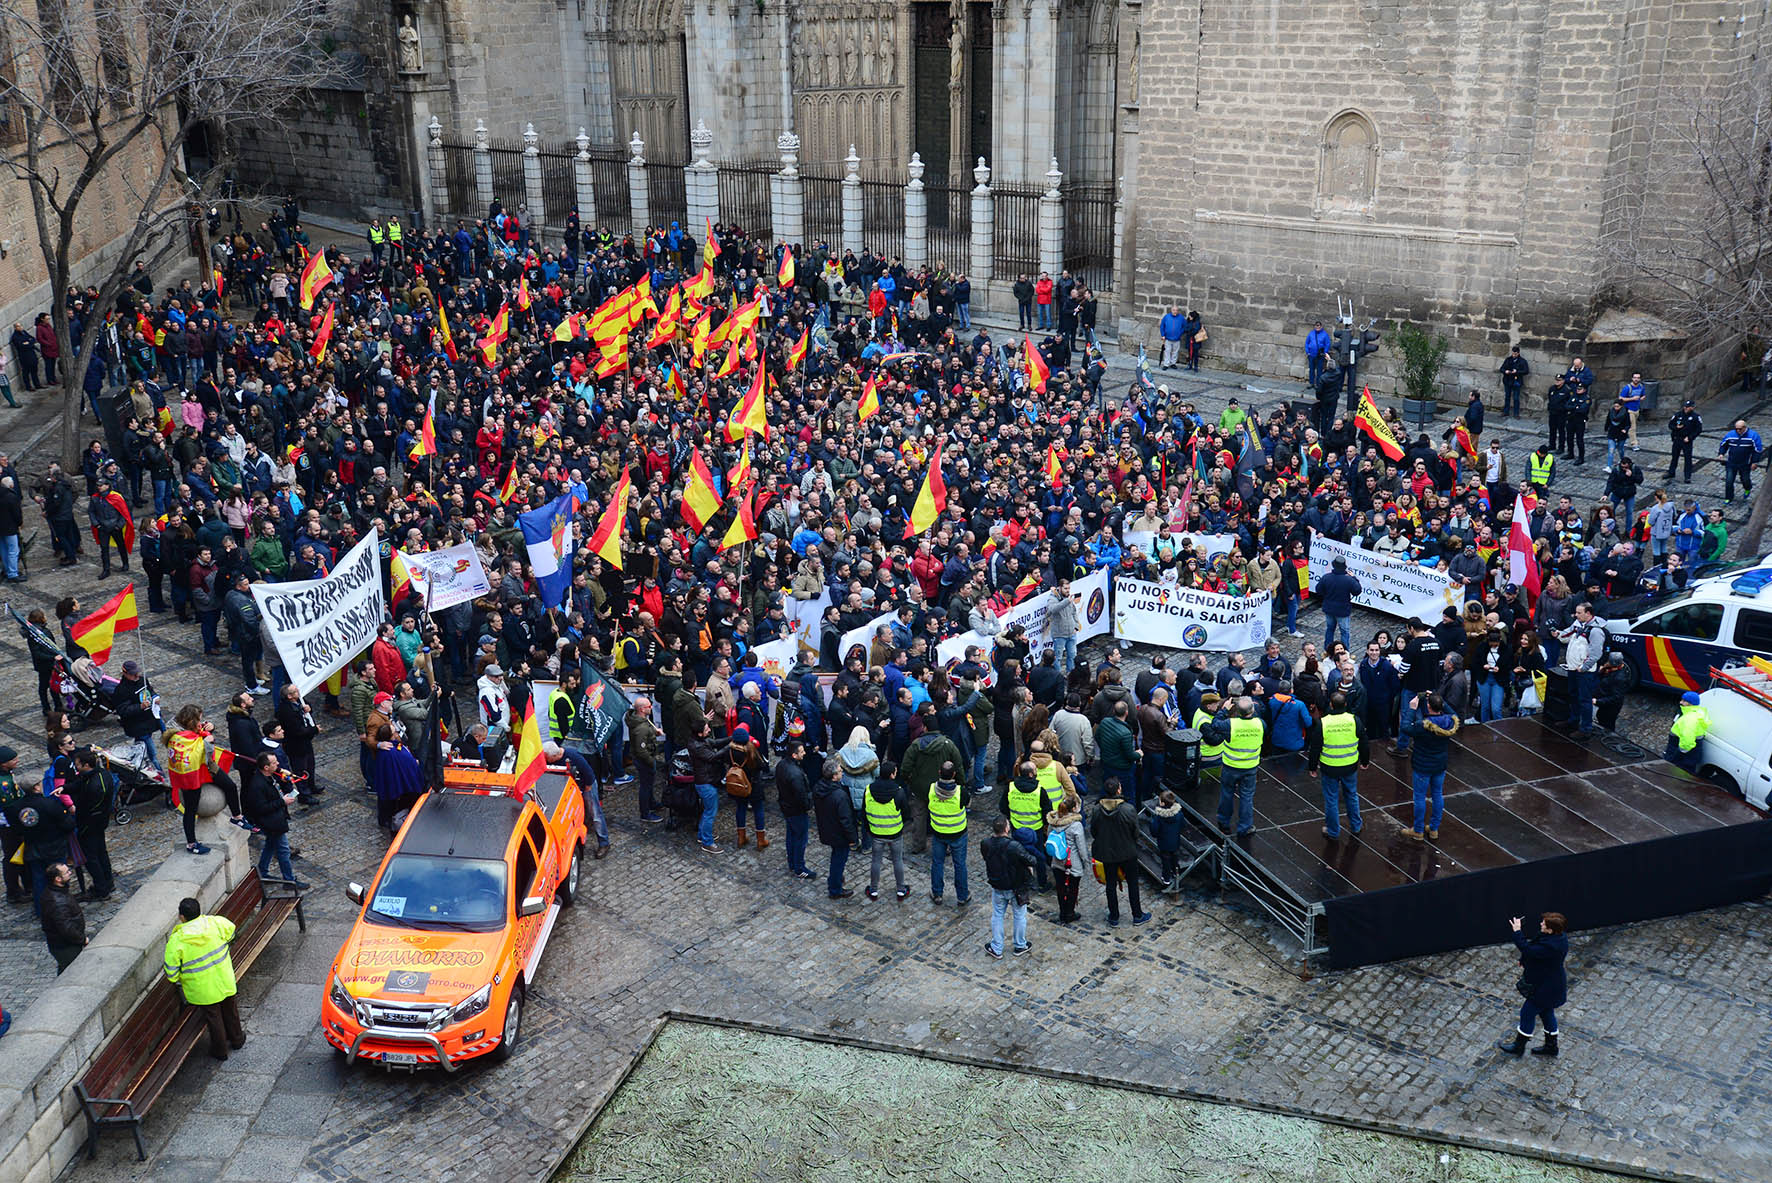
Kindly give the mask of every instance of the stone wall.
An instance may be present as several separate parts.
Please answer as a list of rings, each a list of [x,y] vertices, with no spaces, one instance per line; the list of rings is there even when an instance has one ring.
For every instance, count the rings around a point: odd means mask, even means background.
[[[237,141],[238,174],[255,190],[275,199],[292,192],[300,195],[303,207],[351,219],[366,219],[369,214],[398,214],[404,221],[414,206],[414,193],[406,162],[410,152],[397,134],[404,122],[397,102],[385,89],[377,91],[341,90],[315,92],[310,101]]]
[[[215,816],[200,821],[201,837],[212,847],[209,856],[173,855],[134,894],[105,927],[94,935],[69,970],[14,1020],[0,1057],[0,1179],[22,1183],[44,1183],[57,1177],[83,1150],[89,1126],[71,1087],[163,971],[165,940],[177,919],[178,900],[193,895],[208,909],[215,905],[253,869],[246,832]]]

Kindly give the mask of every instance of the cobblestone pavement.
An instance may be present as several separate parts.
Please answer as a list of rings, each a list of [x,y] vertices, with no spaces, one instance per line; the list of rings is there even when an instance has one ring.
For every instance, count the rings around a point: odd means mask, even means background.
[[[222,1067],[193,1059],[145,1124],[154,1159],[139,1167],[127,1138],[106,1138],[97,1163],[74,1168],[81,1179],[338,1179],[400,1176],[514,1178],[545,1171],[570,1144],[667,1010],[1121,1081],[1139,1081],[1219,1100],[1286,1108],[1483,1145],[1699,1178],[1761,1180],[1772,1154],[1766,1091],[1772,1059],[1772,909],[1762,902],[1574,938],[1563,1058],[1504,1062],[1489,1046],[1511,1023],[1513,959],[1497,947],[1305,979],[1295,956],[1243,902],[1201,889],[1152,904],[1153,925],[1108,929],[1097,888],[1087,887],[1083,924],[1057,928],[1049,895],[1036,899],[1032,957],[998,964],[980,951],[989,912],[934,905],[919,890],[905,904],[826,901],[820,884],[789,880],[780,847],[703,856],[681,835],[641,826],[625,791],[612,797],[613,857],[587,866],[586,902],[560,925],[532,992],[523,1049],[509,1066],[446,1078],[342,1070],[315,1029],[321,983],[353,914],[341,886],[372,871],[384,849],[358,781],[353,737],[335,730],[321,738],[323,804],[294,824],[307,878],[317,884],[305,936],[288,927],[241,987],[252,1043]],[[203,658],[195,628],[146,614],[139,638],[124,638],[120,656],[138,656],[168,702],[198,701],[217,718],[237,684],[237,664]],[[9,693],[0,696],[0,739],[25,753],[24,771],[41,772],[43,746],[27,652],[15,630],[0,630]],[[54,971],[27,907],[0,911],[0,999],[22,1009]],[[179,841],[175,816],[149,807],[111,843],[125,893]],[[119,586],[89,565],[55,571],[41,542],[31,582],[10,589],[21,611],[73,593],[93,603]],[[1629,701],[1620,729],[1658,750],[1672,701],[1644,694]],[[1203,408],[1248,396],[1240,377],[1205,374],[1196,383]],[[1356,636],[1397,622],[1356,612]],[[1591,460],[1575,491],[1597,495],[1598,467]],[[88,922],[102,925],[113,909],[93,906]],[[1527,437],[1502,429],[1514,455]]]

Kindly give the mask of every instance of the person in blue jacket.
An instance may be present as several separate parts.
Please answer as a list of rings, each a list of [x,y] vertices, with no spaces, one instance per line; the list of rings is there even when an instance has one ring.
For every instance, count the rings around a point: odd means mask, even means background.
[[[1293,695],[1293,683],[1287,678],[1278,682],[1267,704],[1269,719],[1268,737],[1274,752],[1303,754],[1311,721],[1309,709]]]
[[[1308,388],[1314,392],[1323,376],[1328,356],[1332,346],[1331,336],[1320,320],[1315,322],[1305,341],[1308,371]]]
[[[1540,1016],[1544,1024],[1544,1043],[1532,1051],[1534,1055],[1556,1057],[1559,1052],[1559,1028],[1555,1010],[1566,1002],[1567,983],[1564,965],[1568,950],[1565,915],[1557,912],[1546,912],[1541,917],[1538,936],[1530,938],[1523,932],[1523,917],[1510,918],[1512,939],[1518,950],[1521,973],[1515,987],[1523,997],[1518,1026],[1513,1036],[1500,1042],[1497,1048],[1513,1056],[1522,1056]]]

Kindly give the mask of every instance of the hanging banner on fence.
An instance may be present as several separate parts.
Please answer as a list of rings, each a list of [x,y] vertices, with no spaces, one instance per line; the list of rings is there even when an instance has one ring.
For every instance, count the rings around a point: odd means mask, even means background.
[[[462,543],[456,546],[436,551],[416,553],[399,552],[411,579],[413,590],[421,605],[434,612],[487,594],[491,588],[477,551],[472,543]]]
[[[1312,533],[1309,549],[1309,580],[1313,591],[1319,579],[1331,572],[1334,558],[1346,559],[1348,573],[1360,582],[1361,592],[1353,602],[1377,611],[1404,618],[1416,617],[1431,625],[1439,621],[1442,610],[1448,605],[1461,606],[1462,599],[1446,573],[1423,567],[1413,561],[1391,559]]]
[[[378,532],[372,528],[366,537],[348,552],[325,579],[274,584],[254,583],[251,591],[290,678],[304,696],[374,642],[378,626],[388,617],[380,570]]]
[[[1270,636],[1271,594],[1265,591],[1253,597],[1238,597],[1162,583],[1152,583],[1125,576],[1116,578],[1114,592],[1114,634],[1119,639],[1171,648],[1220,652],[1238,651],[1262,646]]]
[[[1175,540],[1176,550],[1179,555],[1183,541],[1191,542],[1197,554],[1202,552],[1209,561],[1229,553],[1236,547],[1236,536],[1231,534],[1209,534],[1172,532],[1171,537]],[[1153,531],[1124,530],[1122,534],[1122,544],[1128,548],[1135,545],[1147,556],[1152,555],[1157,534]]]

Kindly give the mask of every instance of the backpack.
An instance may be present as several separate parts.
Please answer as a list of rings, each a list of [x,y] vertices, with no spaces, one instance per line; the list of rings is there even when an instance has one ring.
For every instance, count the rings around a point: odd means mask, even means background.
[[[1067,865],[1069,860],[1068,845],[1064,831],[1055,828],[1049,832],[1046,842],[1046,851],[1051,861],[1058,864]]]
[[[743,768],[735,765],[728,770],[724,783],[726,794],[731,797],[741,799],[750,798],[752,791],[752,786],[749,776]]]

